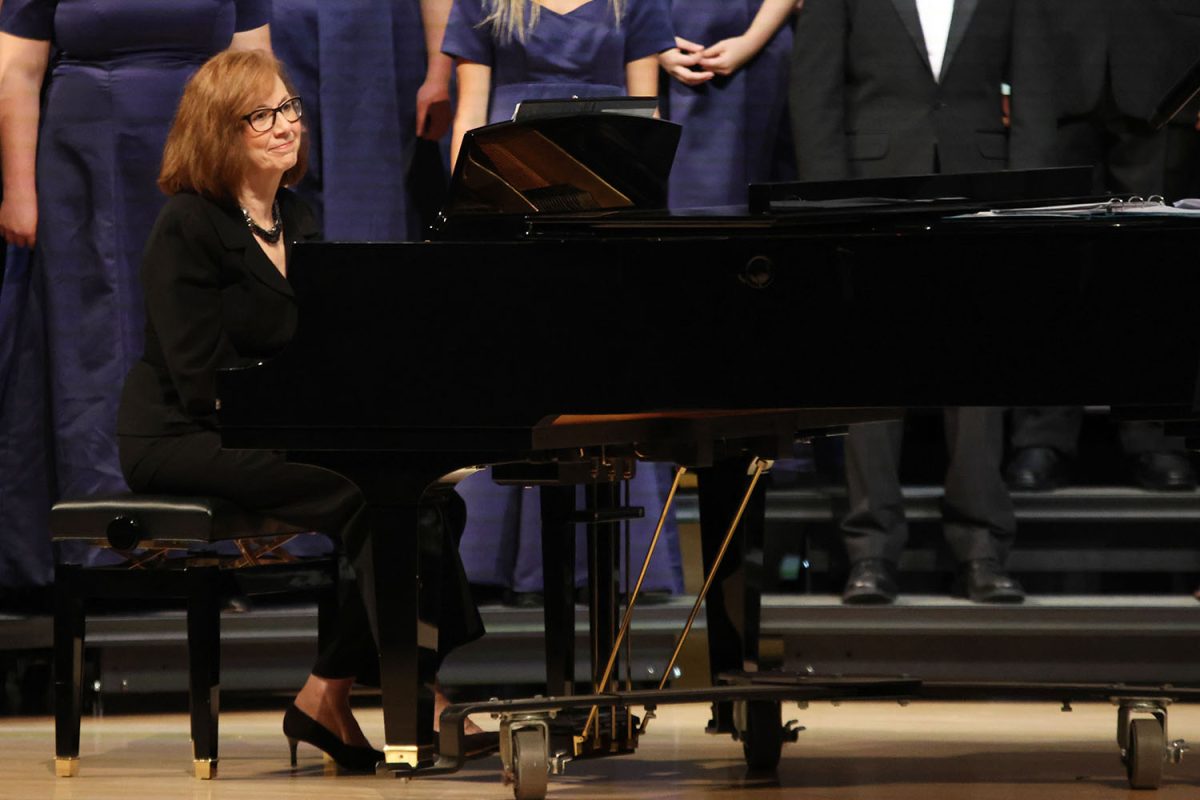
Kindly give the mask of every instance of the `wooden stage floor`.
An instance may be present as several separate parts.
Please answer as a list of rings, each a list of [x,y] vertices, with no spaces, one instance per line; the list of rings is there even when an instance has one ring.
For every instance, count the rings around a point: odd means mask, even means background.
[[[1190,754],[1180,766],[1167,765],[1162,789],[1156,793],[1129,791],[1115,743],[1116,708],[1100,704],[1078,704],[1072,713],[1062,713],[1055,704],[927,702],[903,707],[885,703],[815,704],[805,711],[786,705],[784,719],[795,717],[808,727],[797,744],[787,745],[777,777],[748,777],[742,764],[740,746],[728,738],[705,736],[706,706],[662,707],[636,755],[569,764],[565,775],[551,778],[549,798],[651,797],[660,800],[699,798],[795,800],[1101,800],[1137,797],[1149,800],[1180,800],[1200,796],[1200,754]],[[46,718],[0,719],[0,798],[19,800],[129,800],[134,797],[199,800],[285,800],[318,797],[322,800],[445,799],[506,800],[512,792],[499,781],[499,758],[478,761],[457,775],[408,782],[381,776],[327,776],[318,752],[302,744],[299,769],[289,769],[280,712],[231,712],[222,715],[220,776],[211,782],[192,779],[186,717],[182,714],[118,716],[84,719],[80,776],[63,780],[53,777],[53,720]],[[1170,710],[1170,736],[1200,741],[1200,707],[1176,706]],[[364,730],[378,742],[382,721],[377,708],[360,712]]]

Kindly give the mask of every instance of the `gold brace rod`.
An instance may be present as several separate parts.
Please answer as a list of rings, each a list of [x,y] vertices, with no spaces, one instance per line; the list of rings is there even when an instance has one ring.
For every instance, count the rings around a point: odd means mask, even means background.
[[[280,563],[293,563],[298,560],[285,550],[280,549],[295,538],[296,534],[276,536],[260,543],[254,540],[234,540],[242,557],[232,564],[232,568],[241,568],[249,566],[256,566],[269,556],[273,556]]]
[[[595,688],[596,692],[603,692],[608,684],[622,643],[630,627],[636,602],[669,512],[683,476],[687,472],[686,467],[679,466],[677,470],[641,568],[640,574],[630,595],[624,616],[601,679]],[[589,731],[598,714],[598,706],[593,706],[580,738],[586,739]]]
[[[709,591],[728,548],[744,514],[758,481],[770,462],[756,457],[752,463],[754,470],[748,487],[735,516],[727,532],[703,586],[696,600],[669,662],[663,673],[658,688],[663,690],[670,679],[671,673],[702,605]]]

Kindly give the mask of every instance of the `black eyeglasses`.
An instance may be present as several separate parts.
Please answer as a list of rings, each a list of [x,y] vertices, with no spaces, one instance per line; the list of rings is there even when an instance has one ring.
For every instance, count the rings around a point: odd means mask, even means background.
[[[302,105],[300,96],[295,96],[289,98],[275,108],[262,108],[256,109],[241,117],[255,132],[267,132],[274,127],[277,114],[282,114],[285,120],[289,122],[296,122],[302,117]]]

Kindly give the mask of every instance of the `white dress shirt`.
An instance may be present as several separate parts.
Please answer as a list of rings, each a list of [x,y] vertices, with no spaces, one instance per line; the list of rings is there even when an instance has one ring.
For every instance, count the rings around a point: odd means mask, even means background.
[[[932,74],[935,81],[939,80],[945,53],[954,6],[954,0],[917,0],[918,12]]]

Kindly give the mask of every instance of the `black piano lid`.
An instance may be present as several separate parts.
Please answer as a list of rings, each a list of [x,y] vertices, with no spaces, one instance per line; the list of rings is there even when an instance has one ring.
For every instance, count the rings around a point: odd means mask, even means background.
[[[866,225],[882,227],[919,224],[980,210],[1023,205],[1074,202],[1091,198],[1091,169],[1084,167],[920,175],[838,181],[759,184],[749,186],[748,206],[667,210],[667,183],[681,128],[663,120],[600,112],[585,105],[582,113],[568,114],[571,102],[555,102],[562,115],[489,125],[466,133],[446,203],[432,237],[443,240],[506,241],[544,238],[565,239],[601,236],[682,236],[751,230],[783,232],[797,227]]]
[[[667,183],[682,128],[662,120],[593,110],[577,114],[494,124],[465,133],[447,200],[434,231],[436,238],[485,238],[505,221],[548,213],[572,213],[624,209],[664,209],[667,201]]]

